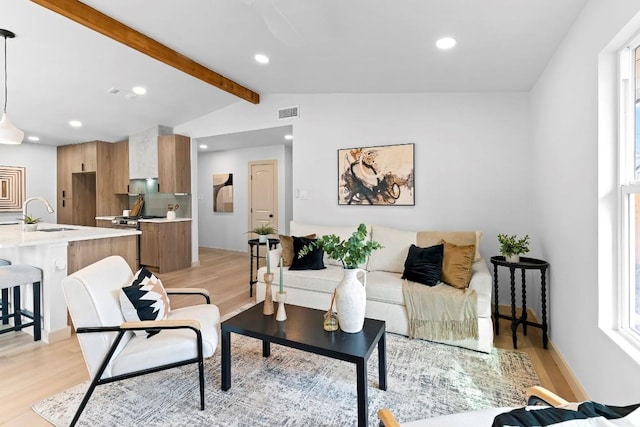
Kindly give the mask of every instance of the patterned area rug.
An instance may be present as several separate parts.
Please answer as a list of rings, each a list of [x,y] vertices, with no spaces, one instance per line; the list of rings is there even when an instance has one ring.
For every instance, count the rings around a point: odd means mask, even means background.
[[[90,426],[304,426],[355,426],[357,421],[356,384],[355,365],[272,344],[270,358],[263,358],[261,341],[232,334],[232,387],[227,393],[220,390],[220,351],[206,362],[206,409],[199,411],[197,370],[194,364],[97,387],[77,425]],[[522,406],[525,401],[524,393],[527,387],[540,383],[527,353],[494,349],[491,355],[387,333],[387,363],[388,391],[378,390],[377,351],[373,353],[368,363],[369,399],[369,426],[377,426],[376,411],[382,407],[389,407],[401,422],[457,412],[504,406]],[[33,405],[34,411],[58,427],[69,424],[88,386],[86,382]]]

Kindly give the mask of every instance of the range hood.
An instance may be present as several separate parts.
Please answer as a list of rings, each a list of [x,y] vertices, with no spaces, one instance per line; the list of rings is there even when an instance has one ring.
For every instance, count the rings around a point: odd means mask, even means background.
[[[151,128],[129,136],[129,178],[132,180],[144,179],[158,176],[158,136],[163,135],[171,135],[174,130],[170,127],[158,125]]]
[[[129,182],[129,195],[148,194],[158,193],[158,178],[148,178],[146,179],[131,179]]]

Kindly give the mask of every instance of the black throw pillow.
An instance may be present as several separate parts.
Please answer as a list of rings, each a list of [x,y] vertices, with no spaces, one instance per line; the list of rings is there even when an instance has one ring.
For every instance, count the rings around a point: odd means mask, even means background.
[[[311,243],[317,240],[305,237],[299,237],[293,236],[293,251],[294,255],[289,270],[319,270],[325,268],[323,261],[324,251],[319,248],[315,248],[300,259],[298,255],[302,248]]]
[[[402,278],[405,279],[430,286],[436,285],[440,280],[442,268],[444,249],[444,244],[441,244],[425,248],[416,247],[413,243],[409,249]]]

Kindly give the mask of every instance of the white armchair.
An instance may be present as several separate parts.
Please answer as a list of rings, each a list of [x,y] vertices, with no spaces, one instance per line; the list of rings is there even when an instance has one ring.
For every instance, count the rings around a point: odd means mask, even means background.
[[[217,346],[220,317],[218,308],[210,303],[207,290],[186,288],[166,289],[167,294],[199,293],[205,297],[207,304],[171,310],[167,320],[126,322],[121,311],[119,296],[121,288],[130,285],[134,276],[126,261],[120,256],[110,256],[72,274],[63,280],[63,289],[68,308],[76,331],[86,365],[92,381],[70,425],[75,425],[96,386],[103,384],[191,363],[197,363],[199,368],[200,410],[204,409],[204,359],[213,355]],[[146,334],[136,335],[133,330],[161,330],[157,335],[147,338]]]

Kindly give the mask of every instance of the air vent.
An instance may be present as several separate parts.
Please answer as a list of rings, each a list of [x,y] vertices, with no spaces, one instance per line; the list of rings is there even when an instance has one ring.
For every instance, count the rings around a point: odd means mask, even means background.
[[[298,118],[299,116],[299,106],[291,106],[293,107],[288,107],[280,109],[278,109],[278,119],[280,120],[294,118]]]
[[[131,99],[136,98],[137,95],[131,92],[113,87],[107,90],[107,94],[117,95],[121,96],[127,99]]]

